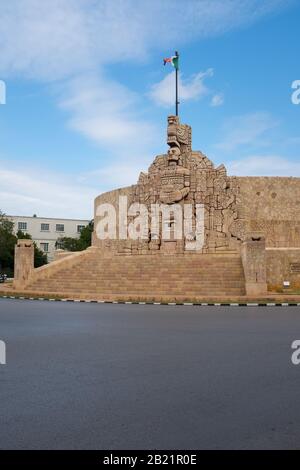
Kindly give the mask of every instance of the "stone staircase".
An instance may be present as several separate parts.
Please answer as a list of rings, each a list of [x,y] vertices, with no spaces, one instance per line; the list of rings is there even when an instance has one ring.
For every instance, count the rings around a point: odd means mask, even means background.
[[[79,254],[73,255],[66,259],[35,270],[26,287],[26,292],[64,295],[66,297],[115,299],[128,298],[141,298],[178,297],[193,298],[203,296],[239,296],[245,294],[245,285],[244,274],[240,255],[236,253],[168,255],[142,255],[103,257],[98,249],[91,249]]]

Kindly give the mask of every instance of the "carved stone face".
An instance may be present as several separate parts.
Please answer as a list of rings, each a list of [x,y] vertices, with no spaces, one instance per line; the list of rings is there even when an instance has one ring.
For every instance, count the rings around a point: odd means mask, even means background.
[[[191,130],[190,126],[184,125],[180,125],[178,116],[168,116],[167,143],[172,147],[176,146],[181,148],[182,152],[182,144],[187,150],[191,151]]]
[[[179,124],[179,118],[176,116],[171,115],[169,116],[168,117],[168,125],[175,125]]]
[[[168,150],[168,161],[171,162],[178,163],[178,162],[180,158],[180,153],[181,155],[180,149],[176,146],[172,147]]]
[[[177,137],[177,131],[179,126],[179,122],[178,117],[174,116],[169,116],[168,119],[167,139],[168,144],[173,146],[174,145],[179,145]]]

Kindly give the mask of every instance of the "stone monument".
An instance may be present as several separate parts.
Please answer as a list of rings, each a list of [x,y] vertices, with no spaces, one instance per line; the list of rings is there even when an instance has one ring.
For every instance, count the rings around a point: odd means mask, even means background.
[[[189,125],[181,124],[177,116],[169,116],[167,128],[167,153],[156,156],[147,172],[141,172],[136,184],[102,194],[95,199],[94,232],[91,247],[85,251],[58,257],[56,261],[37,269],[33,269],[33,259],[21,240],[16,249],[16,269],[15,288],[20,287],[29,292],[47,292],[90,297],[111,298],[133,296],[157,298],[164,296],[182,297],[187,296],[230,296],[234,295],[265,296],[267,292],[282,291],[285,280],[295,290],[300,288],[300,178],[286,177],[241,177],[229,176],[224,165],[215,166],[203,153],[192,149],[192,131]],[[110,208],[115,225],[104,237],[99,235],[104,219]],[[141,228],[138,236],[130,236],[130,227]],[[182,221],[177,216],[177,212],[182,215]]]

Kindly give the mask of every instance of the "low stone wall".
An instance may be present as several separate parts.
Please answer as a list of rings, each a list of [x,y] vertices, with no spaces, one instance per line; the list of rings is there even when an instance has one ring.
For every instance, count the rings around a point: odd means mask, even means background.
[[[80,258],[83,264],[85,259],[89,255],[90,251],[95,250],[92,246],[86,250],[77,252],[69,252],[67,256],[62,256],[57,260],[35,269],[33,267],[33,255],[29,257],[28,251],[26,254],[27,256],[25,264],[24,261],[23,256],[18,256],[18,245],[16,248],[16,254],[15,263],[17,271],[22,273],[22,275],[15,277],[13,285],[15,290],[22,289],[26,289],[28,285],[38,280],[48,279],[63,268],[67,268],[72,270],[73,266],[77,263]]]
[[[300,248],[267,248],[266,251],[267,276],[268,288],[270,290],[281,291],[283,287],[283,281],[290,281],[290,289],[295,290],[300,289]]]

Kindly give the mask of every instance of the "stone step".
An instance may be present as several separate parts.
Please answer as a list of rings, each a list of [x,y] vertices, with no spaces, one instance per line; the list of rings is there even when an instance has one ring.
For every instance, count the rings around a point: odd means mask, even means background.
[[[130,295],[185,295],[189,296],[204,295],[243,295],[245,291],[243,270],[240,256],[234,255],[196,255],[150,256],[146,255],[126,256],[116,256],[112,258],[102,258],[96,251],[86,251],[71,264],[63,263],[52,269],[50,264],[35,281],[31,282],[27,287],[27,291],[62,292],[71,292],[81,294],[88,294],[107,295],[111,294]]]

